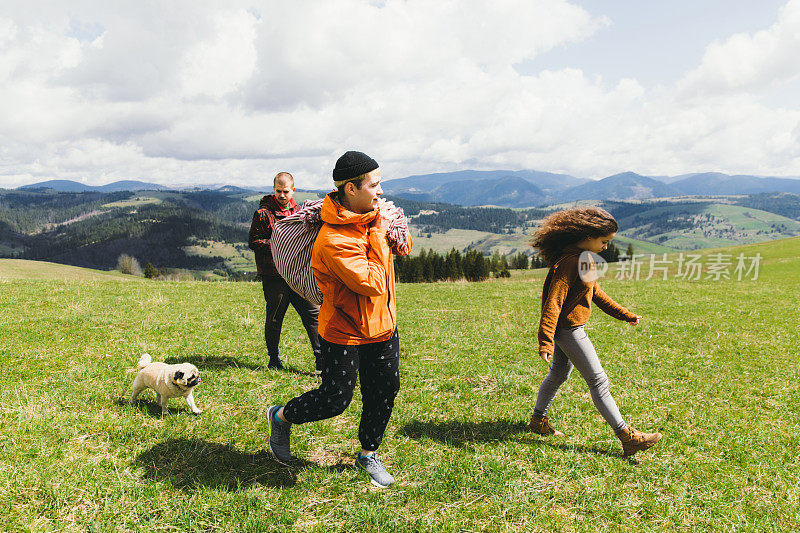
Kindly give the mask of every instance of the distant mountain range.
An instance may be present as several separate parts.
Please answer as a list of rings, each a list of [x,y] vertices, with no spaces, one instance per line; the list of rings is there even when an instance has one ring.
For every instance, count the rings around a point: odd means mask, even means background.
[[[684,196],[714,196],[755,194],[768,192],[800,194],[800,179],[765,177],[746,175],[730,175],[719,173],[697,173],[671,177],[667,176],[649,177],[630,172],[616,174],[596,181],[579,179],[568,175],[526,171],[507,172],[501,171],[480,172],[465,171],[456,173],[422,175],[383,182],[383,189],[388,194],[423,201],[445,202],[467,206],[490,205],[505,207],[531,207],[577,201],[594,200],[598,201],[611,200],[627,201]]]
[[[511,175],[497,178],[453,181],[448,181],[427,192],[418,192],[411,190],[397,189],[389,186],[393,182],[386,182],[387,186],[383,187],[385,193],[394,196],[428,202],[442,202],[465,206],[494,205],[506,207],[525,207],[539,205],[547,201],[551,197],[536,185],[520,177]]]
[[[564,190],[557,194],[557,199],[563,202],[568,201],[591,200],[640,200],[648,198],[656,198],[680,195],[670,186],[660,181],[630,172],[620,173],[597,181],[593,181]]]
[[[418,175],[383,181],[382,185],[385,193],[401,196],[405,193],[420,194],[429,194],[438,187],[453,182],[482,182],[477,185],[484,185],[488,181],[516,177],[533,184],[547,194],[551,194],[556,191],[584,183],[591,180],[577,178],[569,175],[531,170],[503,170],[483,171],[465,170],[461,171]]]
[[[800,179],[765,177],[759,177],[748,175],[729,175],[721,173],[699,173],[686,175],[671,185],[684,195],[744,195],[771,192],[800,193]]]
[[[115,182],[100,186],[92,186],[70,180],[50,180],[48,181],[22,186],[17,189],[51,189],[63,192],[114,192],[125,191],[156,190],[161,191],[171,189],[168,187],[151,183],[129,180]]]
[[[767,192],[800,194],[800,179],[735,175],[711,172],[669,176],[648,177],[632,172],[625,172],[594,181],[563,174],[526,170],[506,170],[484,171],[465,170],[461,171],[418,175],[383,181],[384,194],[425,202],[443,202],[466,206],[531,207],[586,200],[615,200],[626,201],[668,197],[695,196],[747,195]],[[46,188],[66,192],[105,192],[150,190],[163,191],[171,188],[156,184],[137,181],[120,181],[101,186],[90,186],[70,180],[53,180],[20,187],[20,189]],[[221,192],[246,192],[251,190],[231,185],[225,185],[214,189]]]

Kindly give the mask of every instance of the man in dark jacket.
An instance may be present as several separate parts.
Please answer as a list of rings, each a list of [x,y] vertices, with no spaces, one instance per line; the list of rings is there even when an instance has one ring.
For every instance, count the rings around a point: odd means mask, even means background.
[[[318,322],[319,307],[309,302],[291,289],[275,268],[270,247],[273,226],[276,221],[294,214],[299,208],[293,197],[295,189],[292,175],[286,172],[281,172],[275,176],[273,184],[274,195],[267,195],[262,198],[258,209],[254,214],[249,234],[249,247],[254,251],[258,273],[261,277],[266,306],[265,339],[270,360],[268,367],[274,369],[284,369],[279,352],[279,341],[283,319],[290,303],[298,313],[306,330],[314,352],[317,374],[322,370]]]

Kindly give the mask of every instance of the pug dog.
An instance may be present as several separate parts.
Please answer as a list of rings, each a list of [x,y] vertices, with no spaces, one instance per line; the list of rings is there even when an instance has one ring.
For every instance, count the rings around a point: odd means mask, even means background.
[[[138,372],[132,386],[133,392],[131,398],[131,405],[135,402],[140,393],[149,387],[157,393],[157,399],[162,409],[162,416],[168,414],[168,402],[170,398],[185,397],[193,414],[198,415],[203,412],[194,403],[193,390],[201,381],[198,369],[193,364],[185,363],[171,365],[159,362],[152,362],[150,354],[144,353],[137,364]]]

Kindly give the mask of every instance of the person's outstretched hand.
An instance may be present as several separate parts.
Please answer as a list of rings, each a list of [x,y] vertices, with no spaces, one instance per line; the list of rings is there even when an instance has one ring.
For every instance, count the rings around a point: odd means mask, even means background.
[[[635,319],[633,320],[628,321],[628,324],[632,326],[635,326],[639,324],[640,320],[642,317],[637,315]]]

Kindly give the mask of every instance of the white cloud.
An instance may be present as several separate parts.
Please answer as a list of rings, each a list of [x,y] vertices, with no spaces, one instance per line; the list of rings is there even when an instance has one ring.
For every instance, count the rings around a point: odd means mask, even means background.
[[[743,90],[759,85],[741,76],[723,93],[694,90],[693,99],[682,97],[688,86],[707,87],[712,65],[726,65],[712,46],[700,66],[677,86],[648,91],[633,78],[610,82],[570,67],[523,76],[513,66],[556,47],[583,40],[612,22],[563,0],[500,0],[496,2],[407,0],[366,3],[360,0],[232,2],[225,5],[185,0],[158,4],[83,2],[66,4],[6,2],[0,7],[0,186],[14,186],[50,178],[85,179],[92,184],[133,178],[170,184],[209,183],[262,184],[280,169],[294,172],[301,187],[328,187],[335,158],[346,149],[362,149],[380,161],[386,178],[456,168],[532,168],[594,176],[626,170],[663,174],[700,170],[721,170],[800,175],[797,148],[799,110],[771,109]],[[799,0],[792,0],[769,32],[786,48]],[[786,63],[778,60],[761,73],[773,80],[788,79]],[[741,48],[718,45],[734,57]],[[765,39],[748,36],[753,50]]]
[[[223,13],[213,21],[212,35],[206,39],[190,45],[181,68],[181,92],[184,97],[205,96],[218,99],[237,89],[250,78],[256,66],[257,56],[254,44],[257,20],[255,16],[245,10]]]
[[[714,42],[709,45],[699,67],[689,72],[679,85],[682,97],[702,97],[765,89],[777,84],[783,83],[800,76],[800,63],[796,60],[800,53],[800,0],[790,0],[781,10],[777,21],[769,28],[752,34],[740,33],[731,36],[724,42]]]

